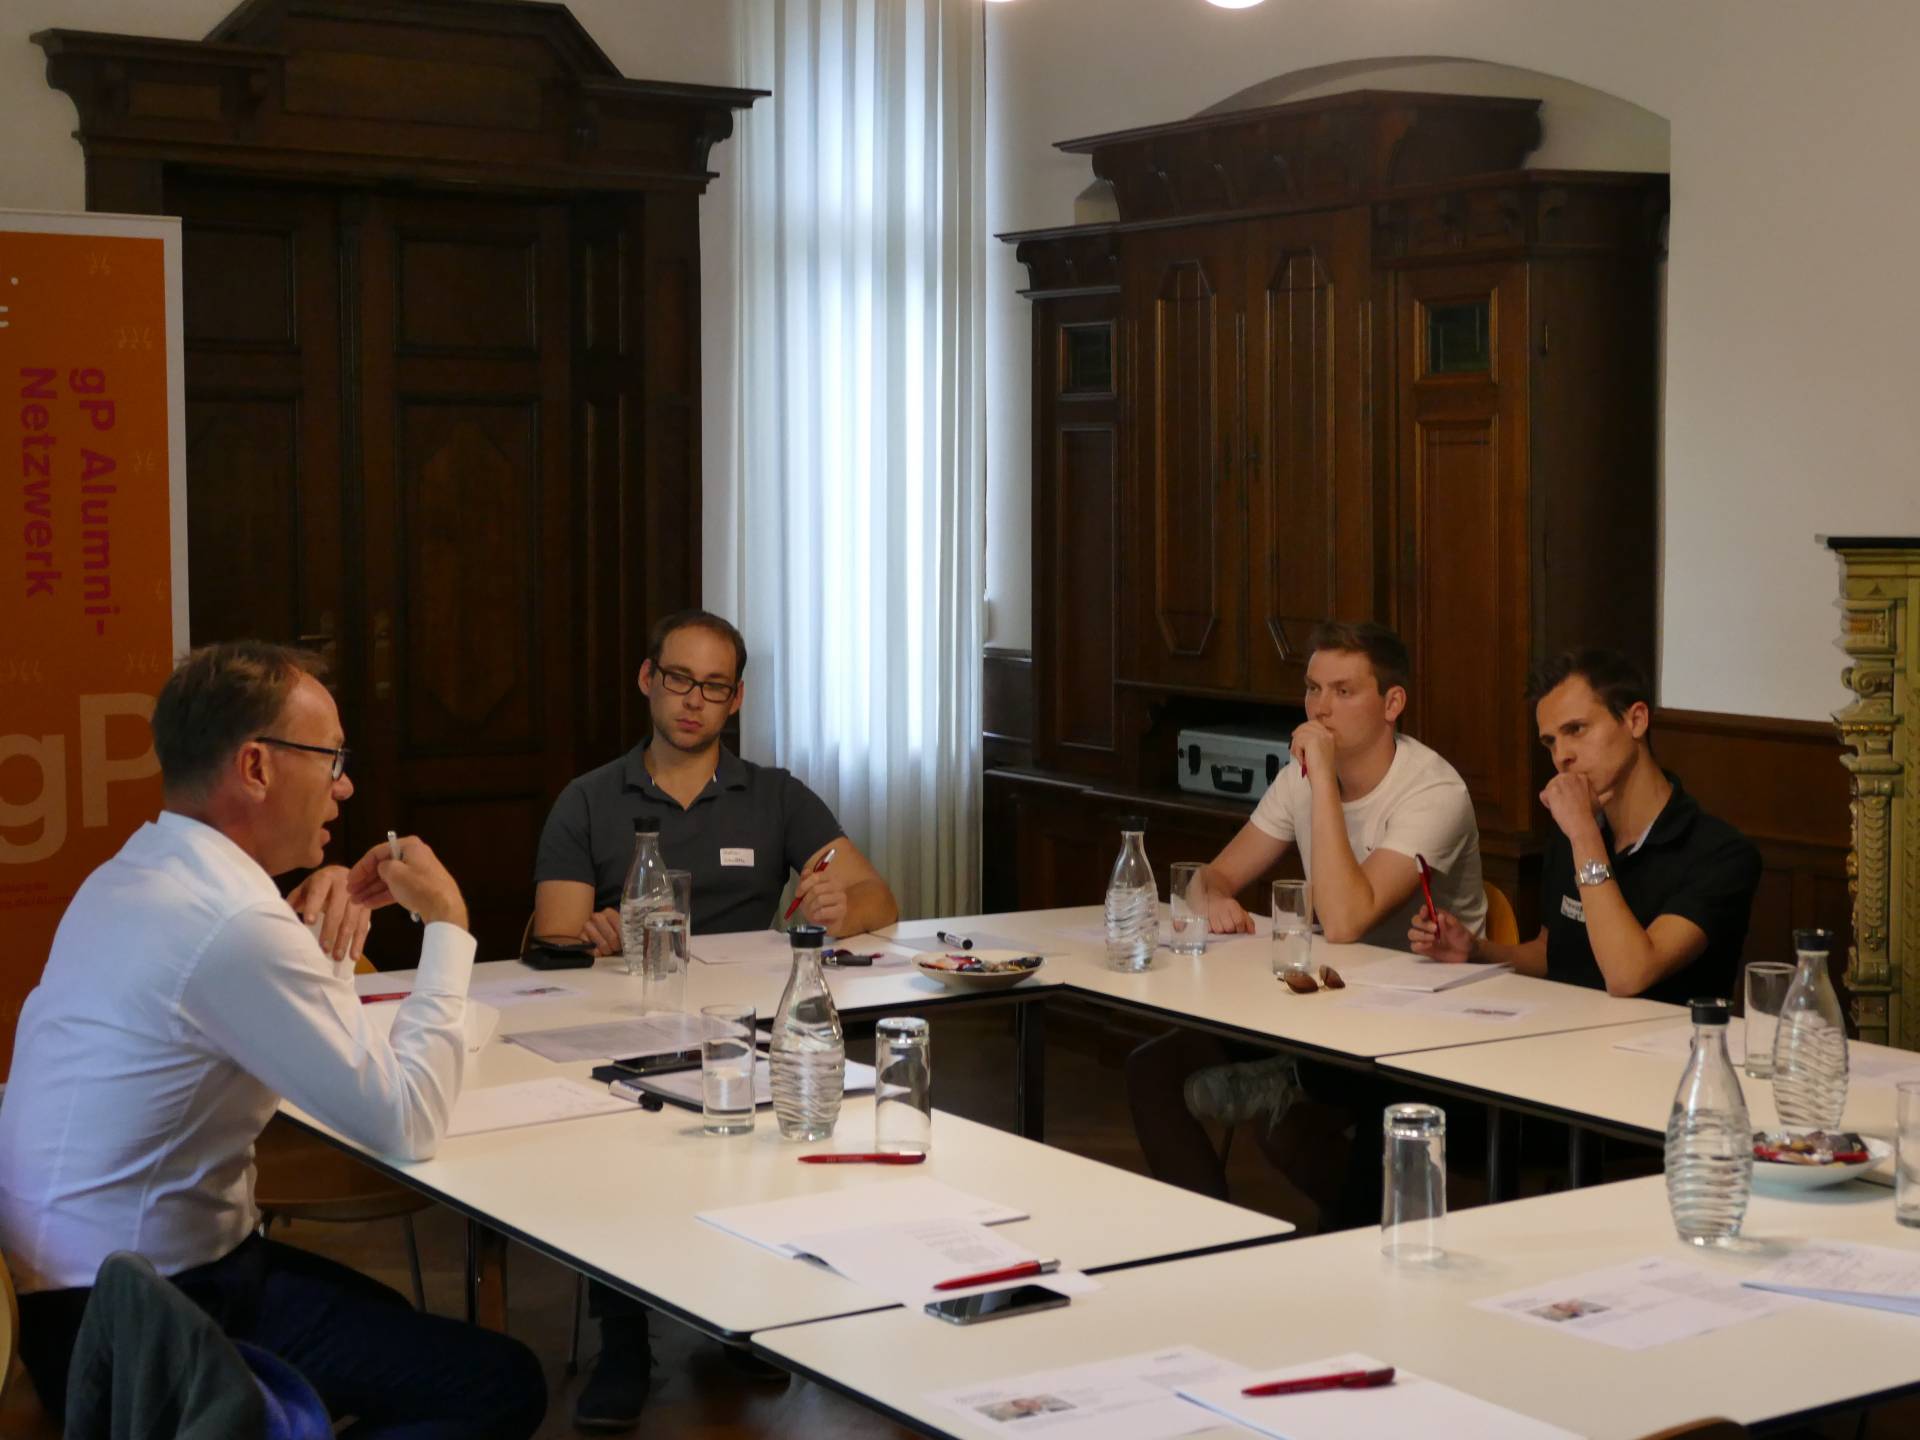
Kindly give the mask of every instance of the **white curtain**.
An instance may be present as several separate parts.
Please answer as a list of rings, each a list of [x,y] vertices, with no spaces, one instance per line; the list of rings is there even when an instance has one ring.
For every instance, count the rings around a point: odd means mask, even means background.
[[[980,697],[984,531],[983,304],[984,43],[981,0],[746,0],[741,19],[743,83],[774,92],[739,119],[735,349],[740,364],[726,464],[732,484],[707,521],[732,526],[708,600],[731,605],[750,642],[742,737],[747,755],[787,767],[818,791],[894,888],[905,916],[968,913],[979,905]]]

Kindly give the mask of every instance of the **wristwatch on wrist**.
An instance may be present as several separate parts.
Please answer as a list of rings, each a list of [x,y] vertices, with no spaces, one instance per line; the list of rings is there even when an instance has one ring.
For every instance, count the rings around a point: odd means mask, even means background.
[[[1576,880],[1580,886],[1588,888],[1602,885],[1613,879],[1613,873],[1610,867],[1604,860],[1589,860],[1576,866]]]

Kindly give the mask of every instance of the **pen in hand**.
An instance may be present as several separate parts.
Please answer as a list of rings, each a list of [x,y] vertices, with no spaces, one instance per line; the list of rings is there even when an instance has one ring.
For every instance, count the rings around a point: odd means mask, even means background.
[[[1391,1366],[1370,1370],[1360,1370],[1274,1381],[1242,1388],[1242,1396],[1265,1397],[1344,1388],[1349,1389],[1377,1388],[1393,1383],[1396,1370]]]
[[[390,859],[397,862],[403,860],[403,847],[400,845],[396,831],[389,829],[387,833],[387,840],[389,848]],[[421,916],[416,912],[409,909],[410,919],[416,924],[420,923]]]
[[[1437,937],[1439,922],[1430,882],[1431,870],[1423,855],[1416,854],[1415,857],[1418,868],[1421,887],[1424,894],[1428,919],[1435,929]]]
[[[825,870],[836,854],[836,848],[829,848],[816,865],[811,873],[818,874]],[[783,914],[783,920],[790,920],[801,903],[801,898],[797,893]]]

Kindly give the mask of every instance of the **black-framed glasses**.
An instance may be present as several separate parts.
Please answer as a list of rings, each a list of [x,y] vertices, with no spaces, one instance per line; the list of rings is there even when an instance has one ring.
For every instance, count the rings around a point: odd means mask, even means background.
[[[726,682],[709,680],[698,680],[690,673],[676,669],[655,667],[666,689],[672,694],[688,694],[697,686],[705,699],[711,703],[720,704],[730,702],[737,690],[737,682]]]
[[[253,737],[256,742],[288,749],[331,756],[330,777],[337,782],[346,771],[351,752],[350,748],[344,745],[337,747],[325,747],[286,740],[265,735]]]

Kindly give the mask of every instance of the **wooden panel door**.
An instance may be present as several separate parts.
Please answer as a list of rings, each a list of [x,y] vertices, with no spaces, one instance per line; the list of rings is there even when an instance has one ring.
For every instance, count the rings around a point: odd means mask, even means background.
[[[1243,448],[1245,323],[1241,241],[1237,227],[1207,226],[1128,235],[1125,307],[1138,360],[1133,374],[1135,459],[1124,519],[1134,528],[1123,539],[1127,563],[1122,578],[1129,632],[1122,643],[1123,674],[1130,680],[1206,689],[1238,689],[1245,684],[1246,519],[1239,463]]]
[[[197,645],[224,639],[261,638],[315,647],[337,666],[346,600],[341,453],[340,287],[333,198],[326,193],[185,183],[168,190],[169,213],[182,215],[191,641]]]
[[[1038,694],[1038,755],[1042,764],[1089,774],[1117,776],[1121,763],[1115,687],[1117,632],[1116,599],[1123,463],[1119,403],[1123,346],[1114,295],[1041,301],[1036,310],[1034,539],[1036,547],[1035,647],[1044,681]]]
[[[1252,634],[1248,637],[1250,688],[1261,696],[1298,702],[1303,692],[1307,641],[1315,625],[1326,618],[1361,619],[1373,615],[1375,578],[1373,468],[1367,437],[1369,242],[1366,211],[1355,209],[1271,220],[1252,228],[1249,238],[1248,535]]]
[[[347,220],[359,271],[359,466],[366,660],[358,702],[361,784],[350,833],[364,846],[392,827],[428,835],[465,890],[483,957],[514,953],[527,916],[535,845],[551,798],[575,770],[573,504],[570,482],[568,228],[562,205],[374,196]]]
[[[1413,660],[1414,684],[1406,726],[1455,765],[1474,797],[1483,830],[1523,831],[1530,825],[1530,715],[1523,699],[1532,618],[1528,587],[1527,296],[1524,265],[1513,263],[1402,271],[1396,277],[1399,458],[1406,588],[1401,607]]]

